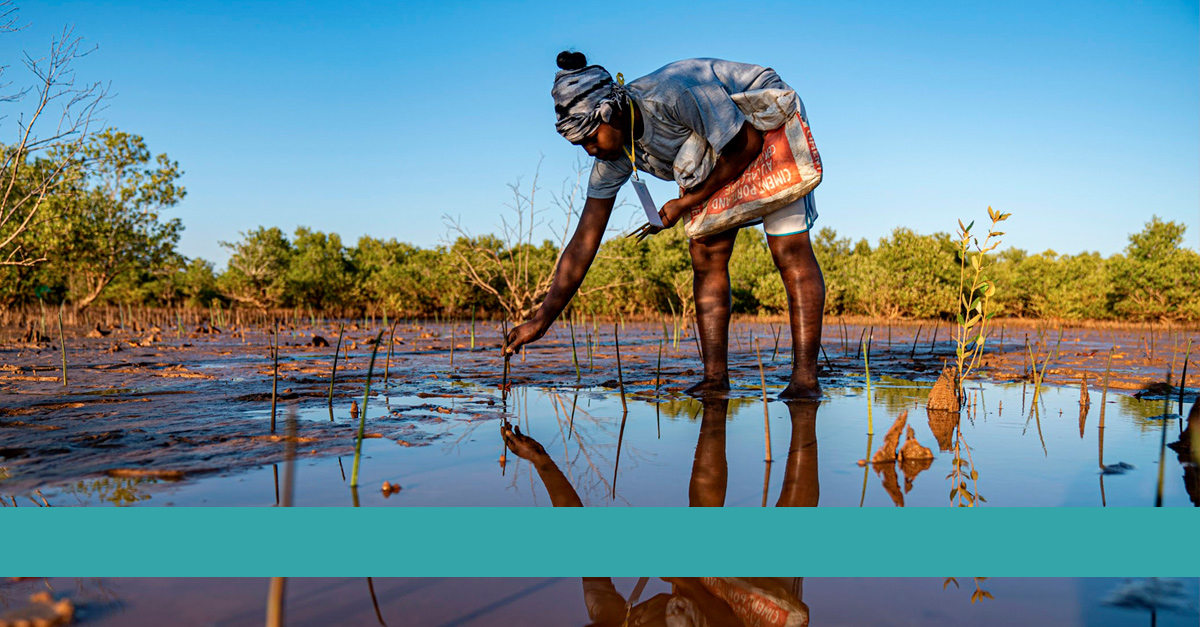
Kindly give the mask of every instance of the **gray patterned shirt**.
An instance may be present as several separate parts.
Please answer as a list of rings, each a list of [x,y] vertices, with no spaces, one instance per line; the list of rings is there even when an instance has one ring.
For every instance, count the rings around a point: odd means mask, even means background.
[[[689,187],[707,178],[714,160],[676,162],[682,146],[694,134],[699,135],[716,155],[738,133],[746,119],[729,95],[767,88],[790,89],[773,70],[759,66],[714,59],[690,59],[672,63],[629,83],[626,88],[642,112],[644,132],[635,142],[637,169],[664,180],[674,180],[682,186]],[[613,198],[633,172],[628,157],[613,161],[595,160],[589,179],[588,197]]]

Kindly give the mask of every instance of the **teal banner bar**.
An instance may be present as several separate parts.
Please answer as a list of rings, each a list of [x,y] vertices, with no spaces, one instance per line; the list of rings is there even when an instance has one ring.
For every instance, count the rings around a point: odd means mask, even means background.
[[[787,573],[818,577],[942,576],[963,571],[995,577],[1200,576],[1200,550],[1193,540],[1198,514],[1190,510],[1057,508],[856,510],[839,508],[794,510],[640,508],[636,509],[444,508],[394,509],[310,508],[272,509],[193,508],[129,510],[29,508],[4,510],[0,517],[6,540],[0,556],[0,575],[107,577],[144,576],[459,576],[634,576],[669,573],[675,576],[770,576]]]

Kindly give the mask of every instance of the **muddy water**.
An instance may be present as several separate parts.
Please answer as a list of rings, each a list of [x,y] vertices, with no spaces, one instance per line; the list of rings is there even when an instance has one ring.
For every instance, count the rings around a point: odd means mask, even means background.
[[[821,627],[845,625],[1005,625],[1106,626],[1126,625],[1191,626],[1197,624],[1197,581],[1097,578],[1069,579],[1041,579],[957,577],[954,582],[924,578],[859,579],[786,578],[778,583],[807,611],[810,625]],[[494,625],[589,625],[588,606],[602,608],[597,591],[606,589],[616,594],[608,599],[621,605],[637,583],[635,578],[555,579],[371,579],[350,579],[287,579],[284,612],[289,625],[372,624],[400,624],[416,627],[480,627]],[[262,625],[269,583],[264,579],[57,579],[0,583],[0,614],[27,606],[31,593],[50,589],[55,600],[68,599],[74,604],[79,625]],[[638,602],[647,608],[674,592],[671,584],[651,577]],[[1145,590],[1158,590],[1156,610],[1122,608],[1121,599]],[[971,599],[978,589],[991,595],[972,604]]]
[[[1081,412],[1078,387],[1053,384],[1043,389],[1035,410],[1032,387],[1019,379],[1013,340],[969,387],[973,403],[958,416],[926,413],[924,402],[941,363],[954,355],[944,324],[939,339],[914,328],[873,329],[871,399],[866,394],[861,359],[852,348],[865,328],[827,326],[821,378],[827,397],[820,403],[784,403],[773,399],[789,372],[786,330],[764,324],[736,324],[730,347],[734,389],[728,398],[703,402],[681,395],[699,367],[694,339],[653,325],[629,325],[620,331],[628,414],[621,407],[611,326],[576,328],[578,382],[567,329],[559,329],[511,364],[512,392],[503,396],[495,330],[481,328],[472,352],[467,325],[456,325],[452,367],[448,327],[400,325],[389,362],[381,346],[369,405],[359,490],[349,489],[355,430],[350,403],[362,404],[371,329],[348,333],[339,366],[332,413],[326,400],[333,348],[302,347],[314,332],[329,338],[329,329],[292,329],[283,334],[275,433],[270,432],[271,367],[262,330],[178,339],[111,353],[111,340],[73,341],[71,381],[65,392],[53,375],[57,354],[45,348],[5,349],[0,391],[0,494],[5,505],[274,505],[284,499],[289,455],[295,455],[295,505],[359,505],[582,506],[703,505],[948,506],[954,460],[962,458],[968,498],[979,495],[991,506],[1153,506],[1159,499],[1159,459],[1163,458],[1162,504],[1192,507],[1200,498],[1196,467],[1161,441],[1176,442],[1181,428],[1176,384],[1168,398],[1148,385],[1185,361],[1157,342],[1155,360],[1122,354],[1104,410],[1105,428],[1100,430],[1101,390],[1093,377],[1091,406]],[[1032,351],[1052,355],[1049,381],[1065,383],[1106,364],[1108,341],[1133,342],[1103,331],[1081,331],[1058,342],[1056,333],[1030,329]],[[932,450],[933,459],[860,466],[883,442],[885,432],[904,410],[916,441]],[[772,463],[766,464],[766,436],[755,344],[761,350],[767,384]],[[507,420],[524,434],[508,451],[499,431]],[[287,438],[288,415],[297,420],[296,437]],[[388,383],[380,381],[379,364],[387,363]],[[1183,333],[1171,336],[1182,354]],[[868,413],[874,421],[874,436],[867,435]],[[1195,401],[1189,387],[1183,409]],[[399,487],[384,495],[383,482]]]

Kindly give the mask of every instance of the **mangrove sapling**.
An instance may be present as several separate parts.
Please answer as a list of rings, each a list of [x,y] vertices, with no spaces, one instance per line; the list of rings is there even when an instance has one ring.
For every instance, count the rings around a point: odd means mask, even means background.
[[[959,295],[958,313],[956,317],[957,327],[953,335],[956,347],[956,376],[961,391],[966,380],[979,364],[983,355],[987,337],[988,323],[997,313],[988,311],[988,306],[996,291],[995,283],[982,273],[987,253],[1000,246],[1003,233],[996,230],[998,224],[1006,220],[1012,214],[1005,214],[994,210],[989,206],[987,210],[992,223],[982,244],[970,233],[974,223],[964,226],[959,219],[959,243],[958,254],[960,262]],[[968,262],[971,270],[968,275]]]
[[[376,336],[368,368],[363,401],[360,415],[360,419],[355,446],[355,454],[351,477],[351,488],[357,488],[358,484],[358,473],[360,464],[362,444],[365,433],[365,423],[367,412],[367,408],[374,365],[379,343],[383,333],[382,329]]]
[[[763,402],[764,416],[765,450],[765,462],[769,465],[772,461],[768,403],[765,380],[765,370],[764,370],[758,343],[754,341],[754,345],[759,368]]]
[[[472,312],[470,334],[470,350],[474,351],[476,347],[476,335],[475,331],[476,319],[476,309],[473,305]]]
[[[68,383],[67,366],[67,361],[65,347],[65,338],[63,333],[62,314],[61,306],[58,315],[58,328],[60,339],[60,347],[62,363],[62,375],[61,379],[63,387],[66,387]]]
[[[778,349],[779,342],[782,330],[782,326],[777,328],[772,324],[772,330],[774,337],[774,346],[772,356],[772,363],[776,360]]]
[[[339,336],[335,348],[328,392],[328,408],[331,422],[333,419],[333,396],[338,360],[345,326],[343,321],[339,327]]]
[[[453,369],[454,365],[455,336],[455,326],[452,320],[450,327],[450,351],[449,356],[450,364],[450,368]]]

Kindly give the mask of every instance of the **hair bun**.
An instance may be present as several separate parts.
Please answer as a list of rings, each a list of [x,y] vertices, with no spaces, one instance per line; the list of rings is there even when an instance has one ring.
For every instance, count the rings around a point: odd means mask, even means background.
[[[558,54],[556,61],[560,69],[568,71],[581,69],[587,66],[587,60],[585,55],[581,52],[563,51]]]

